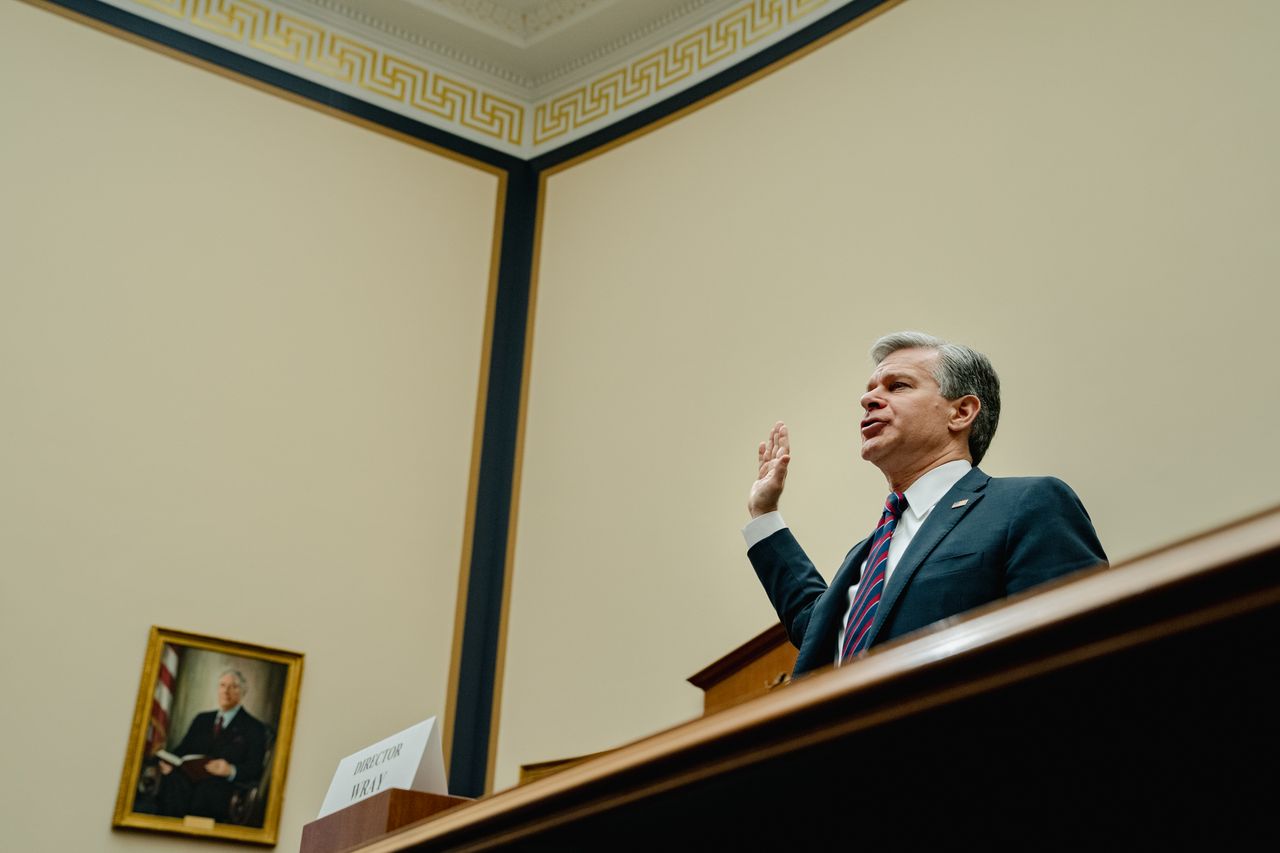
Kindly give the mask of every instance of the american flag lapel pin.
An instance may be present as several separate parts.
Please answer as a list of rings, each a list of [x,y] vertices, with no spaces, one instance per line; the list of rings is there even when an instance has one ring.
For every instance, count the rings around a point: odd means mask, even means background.
[[[952,503],[951,508],[953,509],[961,507],[968,503],[968,499],[963,499]]]

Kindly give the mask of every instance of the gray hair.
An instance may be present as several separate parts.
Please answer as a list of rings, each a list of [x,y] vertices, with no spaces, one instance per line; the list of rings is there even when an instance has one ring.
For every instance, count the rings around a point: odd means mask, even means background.
[[[984,456],[996,432],[1000,411],[999,379],[988,357],[966,346],[949,342],[921,332],[904,331],[883,336],[875,342],[870,352],[873,362],[878,365],[891,354],[900,350],[913,348],[932,349],[939,354],[933,374],[943,396],[951,401],[967,395],[975,395],[981,403],[979,412],[972,424],[968,440],[970,453],[975,467]]]
[[[234,676],[238,683],[241,693],[247,692],[247,681],[241,672],[235,669],[229,668],[222,671],[219,676],[219,682],[223,676],[230,674]]]

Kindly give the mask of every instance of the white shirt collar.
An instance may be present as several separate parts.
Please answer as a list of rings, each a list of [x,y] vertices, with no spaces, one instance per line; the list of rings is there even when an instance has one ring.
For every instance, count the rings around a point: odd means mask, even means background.
[[[917,520],[922,519],[949,490],[973,468],[969,460],[955,460],[935,467],[924,474],[905,491],[909,510]]]
[[[241,704],[238,704],[230,709],[224,711],[221,708],[217,709],[217,714],[222,720],[224,726],[228,725],[241,708]]]

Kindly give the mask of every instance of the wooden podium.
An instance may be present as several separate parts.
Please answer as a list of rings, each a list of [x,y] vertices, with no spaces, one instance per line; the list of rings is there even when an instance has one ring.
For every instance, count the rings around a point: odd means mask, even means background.
[[[687,680],[704,691],[704,714],[710,714],[747,700],[763,695],[789,682],[798,651],[790,642],[781,623],[771,627],[688,678]]]
[[[384,835],[403,829],[416,822],[471,801],[470,798],[441,795],[393,788],[387,790],[305,825],[302,834],[300,853],[337,853],[372,841]]]
[[[787,685],[520,786],[499,792],[366,843],[361,852],[510,850],[827,849],[848,844],[851,822],[857,822],[860,845],[914,848],[944,844],[985,849],[1213,847],[1280,849],[1280,822],[1275,821],[1276,767],[1280,766],[1280,702],[1272,686],[1280,666],[1280,512],[1280,507],[1112,567],[1088,571],[878,647],[852,665],[807,675]]]

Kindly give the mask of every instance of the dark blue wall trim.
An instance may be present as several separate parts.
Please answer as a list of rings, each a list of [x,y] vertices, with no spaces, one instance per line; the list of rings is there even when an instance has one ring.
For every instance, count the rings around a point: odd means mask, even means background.
[[[842,27],[891,0],[855,0],[765,50],[691,88],[619,122],[527,162],[340,93],[94,0],[49,0],[58,6],[284,91],[506,171],[507,184],[496,291],[479,474],[476,488],[472,550],[458,668],[449,779],[452,794],[477,797],[485,792],[494,701],[520,411],[541,172],[624,137],[735,84]]]
[[[523,164],[509,170],[497,292],[494,311],[488,385],[473,530],[472,551],[456,690],[449,783],[452,794],[477,797],[485,792],[502,614],[506,560],[519,425],[537,210],[538,176]]]

